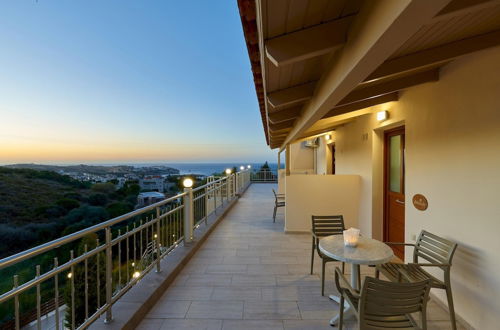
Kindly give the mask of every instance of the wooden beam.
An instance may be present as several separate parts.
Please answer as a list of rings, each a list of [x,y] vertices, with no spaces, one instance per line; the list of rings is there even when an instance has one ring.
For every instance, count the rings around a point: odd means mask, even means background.
[[[293,63],[329,53],[342,46],[346,40],[348,27],[352,21],[354,16],[348,16],[343,18],[311,27],[270,39],[265,42],[266,48],[266,57],[277,67],[293,64]]]
[[[473,52],[500,45],[500,30],[489,33],[464,39],[439,46],[386,61],[369,76],[365,81],[370,81],[403,72],[411,71],[423,67],[444,63],[460,56]]]
[[[462,16],[476,11],[486,9],[500,4],[500,0],[453,0],[434,17],[428,24],[434,24],[440,21],[447,20],[458,16]]]
[[[312,82],[284,89],[273,92],[267,95],[268,101],[274,109],[281,109],[303,103],[311,98],[313,94],[316,82]]]
[[[413,0],[396,0],[392,1],[367,1],[357,16],[355,21],[350,29],[348,39],[341,52],[338,53],[325,70],[314,92],[314,96],[309,100],[304,108],[302,115],[297,121],[294,127],[280,148],[284,148],[287,144],[296,139],[346,97],[355,87],[363,81],[392,54],[398,49],[423,26],[427,23],[448,4],[451,0],[435,0],[431,1]]]
[[[291,160],[290,153],[290,144],[286,145],[285,163],[285,175],[288,176],[290,175],[290,158]]]
[[[286,121],[284,121],[276,124],[270,122],[269,125],[269,129],[272,131],[274,131],[282,129],[289,128],[293,127],[294,121],[294,119]]]
[[[351,103],[343,105],[336,106],[323,117],[323,119],[347,113],[358,110],[385,103],[393,101],[397,101],[399,98],[399,94],[400,93],[396,92],[391,93],[366,99]]]
[[[439,68],[430,70],[407,76],[382,82],[358,89],[355,90],[348,94],[340,103],[342,105],[357,102],[368,99],[373,97],[395,92],[399,91],[406,88],[425,83],[439,80]]]
[[[302,109],[302,105],[295,107],[278,111],[268,113],[268,117],[270,122],[274,124],[279,123],[284,121],[288,121],[295,118],[299,117]]]

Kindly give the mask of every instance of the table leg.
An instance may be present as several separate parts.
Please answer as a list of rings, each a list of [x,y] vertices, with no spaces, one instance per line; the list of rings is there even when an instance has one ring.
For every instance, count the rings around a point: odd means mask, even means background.
[[[359,290],[358,283],[358,279],[360,275],[360,271],[359,270],[360,266],[352,264],[351,267],[351,285],[354,289]],[[344,300],[344,319],[354,315],[352,307],[348,304],[348,302]],[[339,318],[339,314],[336,314],[330,321],[330,325],[335,326],[339,325],[338,324]],[[338,303],[340,303],[340,297],[333,295],[329,295],[329,299],[334,301]]]

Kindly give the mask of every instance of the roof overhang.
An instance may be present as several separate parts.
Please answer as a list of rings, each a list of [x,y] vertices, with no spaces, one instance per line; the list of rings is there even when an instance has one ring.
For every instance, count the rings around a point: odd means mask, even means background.
[[[328,119],[348,114],[349,120],[367,113],[363,109],[398,100],[400,91],[418,84],[431,83],[439,79],[439,69],[457,57],[500,44],[500,0],[435,0],[431,1],[411,0],[383,1],[357,0],[306,1],[238,0],[243,29],[249,54],[266,140],[270,147],[283,149],[286,145],[309,134],[330,130],[345,122]]]

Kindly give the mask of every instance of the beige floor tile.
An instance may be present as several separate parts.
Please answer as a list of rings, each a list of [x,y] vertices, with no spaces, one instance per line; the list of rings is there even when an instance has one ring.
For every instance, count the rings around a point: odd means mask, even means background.
[[[241,264],[215,264],[213,265],[208,265],[205,272],[207,274],[246,274],[248,266],[245,264],[239,265]]]
[[[231,285],[236,286],[274,286],[277,284],[275,276],[267,275],[233,275]]]
[[[222,320],[204,319],[165,319],[162,325],[161,330],[173,330],[171,329],[180,330],[191,330],[195,329],[200,330],[218,330],[222,329]]]
[[[251,302],[245,302],[244,315],[244,319],[260,319],[264,320],[269,319],[279,319],[283,320],[288,319],[300,319],[300,313],[296,302],[280,301],[265,302],[257,301]]]
[[[164,302],[160,304],[156,304],[147,315],[146,318],[184,318],[186,314],[191,303],[191,301],[171,300],[173,301]]]
[[[282,320],[223,320],[223,330],[283,330],[283,324]]]
[[[262,289],[259,287],[214,287],[214,289],[211,298],[213,300],[262,300]]]
[[[214,301],[193,301],[190,306],[186,316],[187,319],[243,319],[243,301],[217,301],[215,304]]]

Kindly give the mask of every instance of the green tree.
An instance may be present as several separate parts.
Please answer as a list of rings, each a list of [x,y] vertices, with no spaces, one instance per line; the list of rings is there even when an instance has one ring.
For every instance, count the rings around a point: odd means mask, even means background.
[[[94,193],[96,194],[91,194],[88,198],[88,202],[90,205],[97,206],[102,206],[106,205],[108,201],[108,198],[105,194],[101,193]]]
[[[93,185],[91,189],[96,192],[100,193],[109,194],[113,193],[115,190],[115,186],[113,183],[107,182],[105,183],[97,183]]]
[[[85,285],[85,267],[83,262],[78,263],[74,268],[71,278],[66,277],[67,282],[64,289],[64,300],[67,306],[65,317],[65,323],[68,328],[71,328],[73,307],[75,311],[75,326],[77,327],[85,321],[85,292],[87,292],[88,302],[88,311],[90,316],[97,310],[98,294],[100,294],[100,303],[103,304],[105,299],[105,254],[101,252],[99,256],[99,274],[97,271],[98,265],[97,260],[97,256],[93,256],[88,259],[87,266],[87,288]],[[82,239],[77,248],[76,256],[82,255],[85,251],[85,244],[89,252],[96,247],[97,234],[90,234]],[[72,283],[74,283],[74,306],[72,303]],[[98,277],[100,282],[98,288],[97,283]]]
[[[79,207],[80,205],[80,203],[76,200],[68,198],[62,198],[57,201],[56,204],[61,207],[68,211]]]

